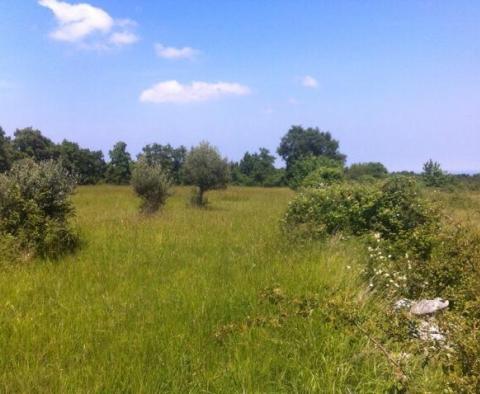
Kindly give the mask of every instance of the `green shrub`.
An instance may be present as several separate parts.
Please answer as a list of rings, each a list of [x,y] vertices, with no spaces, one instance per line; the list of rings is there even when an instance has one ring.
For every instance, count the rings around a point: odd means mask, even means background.
[[[378,199],[379,191],[368,186],[349,184],[338,184],[327,188],[311,189],[306,189],[299,193],[289,205],[283,221],[283,229],[286,234],[296,237],[311,239],[316,239],[337,233],[360,235],[371,228],[372,211]]]
[[[164,205],[169,195],[169,191],[171,184],[168,174],[159,164],[154,164],[150,165],[146,160],[141,158],[136,164],[132,173],[131,183],[136,194],[142,199],[141,210],[146,213],[152,213],[157,211],[160,207]]]
[[[388,171],[385,166],[381,163],[377,162],[369,162],[365,163],[355,163],[346,169],[346,174],[349,179],[360,180],[371,178],[378,179],[384,178],[388,175]]]
[[[301,186],[304,187],[318,188],[337,183],[344,181],[344,174],[342,169],[338,167],[320,167],[315,170],[305,177],[301,183]]]
[[[432,205],[420,195],[415,181],[407,178],[399,177],[388,181],[380,188],[371,185],[353,184],[340,184],[321,189],[308,189],[301,192],[290,204],[284,219],[284,229],[289,233],[298,233],[307,238],[317,238],[322,236],[339,232],[346,234],[359,235],[374,231],[379,233],[383,238],[401,237],[403,233],[411,231],[421,226],[435,222],[436,211]]]
[[[311,173],[319,168],[337,168],[343,170],[343,161],[336,160],[323,156],[314,156],[310,155],[300,159],[296,160],[287,171],[288,184],[292,189],[296,189],[300,187],[304,179]]]
[[[27,159],[15,163],[9,172],[0,176],[0,232],[3,244],[11,243],[14,238],[19,249],[32,254],[47,257],[55,257],[74,248],[79,239],[67,221],[75,214],[69,198],[74,188],[74,182],[72,177],[68,175],[61,165],[52,161],[37,162]]]

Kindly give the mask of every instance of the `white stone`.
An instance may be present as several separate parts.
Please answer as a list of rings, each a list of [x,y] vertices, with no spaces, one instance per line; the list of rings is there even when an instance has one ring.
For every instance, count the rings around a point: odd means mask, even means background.
[[[447,308],[449,305],[449,301],[437,297],[432,300],[426,300],[426,299],[414,302],[410,309],[410,312],[415,315],[419,315],[432,314],[440,310]]]

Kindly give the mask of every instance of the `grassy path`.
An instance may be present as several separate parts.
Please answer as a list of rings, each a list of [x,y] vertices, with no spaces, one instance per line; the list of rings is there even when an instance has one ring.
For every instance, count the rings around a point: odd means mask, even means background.
[[[15,392],[159,392],[384,392],[392,382],[391,370],[380,353],[354,330],[323,318],[322,305],[332,299],[358,298],[362,287],[355,274],[361,254],[354,243],[291,247],[279,235],[278,222],[292,194],[289,190],[275,189],[234,188],[210,194],[211,209],[192,209],[186,205],[189,190],[178,188],[162,213],[148,219],[137,214],[137,201],[127,187],[96,186],[80,188],[75,198],[78,225],[85,243],[76,254],[57,262],[39,262],[3,269],[0,276],[0,391]],[[366,301],[362,307],[371,308]]]

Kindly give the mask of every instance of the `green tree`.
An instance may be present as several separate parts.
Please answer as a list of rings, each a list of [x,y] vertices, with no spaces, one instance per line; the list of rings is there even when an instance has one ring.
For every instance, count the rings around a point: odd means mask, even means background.
[[[13,158],[13,152],[11,142],[9,137],[7,137],[1,126],[0,128],[0,173],[8,170],[11,166]]]
[[[150,165],[160,165],[164,170],[168,172],[171,179],[177,184],[181,184],[181,169],[185,161],[187,150],[183,145],[178,148],[173,148],[170,144],[164,145],[153,143],[142,148],[142,153],[137,157],[139,158],[144,157]]]
[[[102,151],[92,151],[88,149],[83,149],[76,143],[65,140],[57,147],[59,154],[59,159],[67,170],[76,177],[78,184],[94,184],[100,181],[105,176],[106,165]]]
[[[202,142],[196,147],[192,148],[187,155],[183,169],[183,175],[187,184],[191,184],[197,186],[197,193],[195,197],[194,202],[199,205],[204,205],[204,193],[210,190],[222,188],[226,187],[229,177],[229,166],[227,160],[222,158],[218,150],[207,142]]]
[[[274,161],[275,163],[275,157],[271,155],[268,149],[264,148],[260,148],[258,153],[251,154],[247,151],[239,163],[238,168],[241,174],[245,176],[245,180],[248,185],[263,186],[267,180],[272,177],[275,172]]]
[[[365,163],[355,163],[350,166],[346,171],[347,175],[350,179],[354,179],[356,180],[360,179],[364,177],[383,178],[388,175],[388,171],[382,163],[378,162],[367,162]]]
[[[343,172],[343,162],[323,156],[317,156],[309,155],[297,160],[293,163],[288,171],[288,184],[291,188],[295,189],[301,186],[305,178],[310,174],[318,169],[323,168],[332,168],[339,169],[342,174]]]
[[[106,173],[106,180],[108,183],[119,184],[127,184],[130,182],[131,174],[131,170],[132,162],[130,154],[126,150],[127,146],[125,142],[120,141],[115,144],[112,150],[109,151],[110,162],[108,163]]]
[[[31,127],[21,129],[17,129],[14,134],[13,147],[18,158],[31,158],[36,161],[40,161],[52,159],[56,159],[58,156],[58,152],[55,145],[51,140],[44,136],[42,134],[40,130],[34,129]]]
[[[441,168],[440,163],[434,161],[431,159],[425,163],[424,162],[422,177],[426,186],[433,187],[440,187],[445,186],[448,181],[448,177]]]
[[[339,152],[339,142],[331,137],[333,136],[329,132],[320,131],[318,128],[304,128],[301,126],[292,126],[285,136],[282,139],[277,152],[287,164],[287,173],[295,162],[309,156],[320,156],[330,158],[343,164],[346,160],[346,156]]]

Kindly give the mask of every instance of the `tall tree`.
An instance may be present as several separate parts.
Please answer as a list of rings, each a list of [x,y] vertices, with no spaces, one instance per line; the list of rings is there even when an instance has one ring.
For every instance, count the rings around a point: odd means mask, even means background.
[[[55,145],[51,140],[44,136],[42,134],[40,130],[34,129],[31,127],[21,129],[17,129],[14,134],[13,147],[18,158],[24,158],[28,157],[33,159],[36,161],[41,161],[50,159],[54,159],[58,157],[58,152]]]
[[[301,126],[292,126],[285,136],[282,139],[279,147],[277,151],[279,155],[283,158],[287,166],[287,172],[296,161],[309,156],[322,156],[339,161],[343,164],[346,160],[346,156],[339,152],[339,142],[333,138],[330,132],[326,131],[322,131],[317,128],[304,128]]]
[[[138,160],[143,157],[149,165],[160,165],[169,175],[175,183],[179,184],[181,180],[180,177],[181,169],[185,161],[187,150],[183,145],[178,148],[173,148],[170,144],[164,145],[153,143],[142,148],[142,153],[138,156]]]
[[[104,160],[103,153],[100,151],[92,151],[88,149],[83,149],[76,143],[65,140],[58,146],[59,158],[63,165],[71,174],[75,175],[79,184],[94,184],[101,180],[105,174],[106,164]]]
[[[275,161],[275,157],[271,155],[268,149],[264,148],[260,148],[258,153],[251,154],[247,151],[238,165],[239,172],[249,179],[249,184],[254,185],[264,185],[266,181],[275,171],[274,163]]]
[[[115,144],[112,150],[109,151],[110,161],[107,166],[106,177],[107,182],[115,184],[128,184],[130,180],[131,176],[131,168],[132,162],[130,154],[126,150],[127,146],[125,142],[120,141]]]
[[[10,139],[5,133],[0,125],[0,173],[9,170],[12,163],[13,157],[13,152]]]

